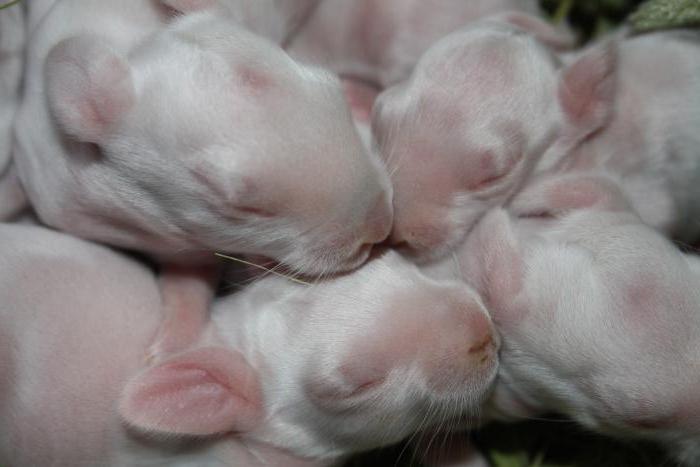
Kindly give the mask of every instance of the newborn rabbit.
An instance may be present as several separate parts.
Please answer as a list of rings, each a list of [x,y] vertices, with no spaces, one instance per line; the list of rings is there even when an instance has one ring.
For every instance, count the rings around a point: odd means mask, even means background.
[[[633,205],[645,222],[665,233],[690,241],[698,235],[698,223],[688,220],[696,217],[700,168],[698,128],[700,109],[700,49],[691,32],[668,32],[622,40],[617,38],[595,45],[570,59],[560,68],[557,57],[545,44],[520,32],[521,26],[509,26],[488,21],[456,33],[437,44],[423,57],[409,81],[380,95],[375,107],[374,128],[384,158],[390,166],[394,187],[395,223],[392,240],[421,260],[440,258],[459,245],[479,217],[490,208],[507,204],[514,194],[539,173],[588,171],[618,178]],[[541,41],[547,36],[534,33]]]
[[[696,255],[683,254],[670,241],[640,220],[614,180],[588,175],[574,182],[568,176],[541,186],[540,200],[558,205],[552,211],[542,202],[539,217],[515,216],[501,210],[492,211],[476,227],[458,253],[465,279],[482,294],[503,339],[499,377],[490,413],[497,418],[516,419],[554,411],[568,415],[594,431],[620,436],[655,440],[667,446],[674,457],[686,465],[697,465],[700,459],[700,401],[696,390],[700,381],[700,263]]]
[[[375,104],[372,124],[381,154],[389,167],[394,187],[395,222],[391,238],[393,243],[420,261],[443,258],[463,241],[468,231],[487,209],[503,204],[521,186],[545,151],[583,138],[599,126],[598,93],[606,92],[609,68],[595,56],[585,55],[564,70],[557,69],[556,59],[548,47],[560,47],[567,43],[567,37],[536,18],[509,14],[478,22],[440,40],[425,53],[408,80],[383,92]],[[590,109],[578,106],[582,102],[591,102]],[[557,90],[566,90],[557,101]]]
[[[372,245],[387,237],[392,221],[390,182],[380,162],[366,152],[351,120],[339,80],[326,72],[297,64],[276,45],[244,29],[215,9],[183,16],[166,27],[168,11],[146,0],[113,3],[66,0],[54,4],[29,40],[27,84],[15,127],[15,160],[25,190],[42,223],[82,237],[144,252],[164,263],[178,265],[165,271],[163,292],[174,317],[165,320],[163,343],[154,347],[154,356],[187,343],[189,330],[198,326],[206,307],[208,292],[199,279],[210,275],[199,266],[213,262],[213,251],[266,255],[304,273],[321,274],[355,268],[368,258]]]
[[[0,224],[0,257],[4,273],[0,283],[0,382],[0,462],[12,465],[205,465],[239,465],[254,466],[329,465],[347,454],[396,442],[419,429],[443,426],[447,420],[469,427],[491,388],[497,369],[498,339],[479,297],[462,282],[432,280],[395,252],[388,252],[357,271],[307,287],[278,277],[264,277],[246,289],[214,302],[212,320],[199,329],[195,345],[142,370],[143,355],[163,317],[157,283],[152,272],[139,263],[104,247],[40,227]]]

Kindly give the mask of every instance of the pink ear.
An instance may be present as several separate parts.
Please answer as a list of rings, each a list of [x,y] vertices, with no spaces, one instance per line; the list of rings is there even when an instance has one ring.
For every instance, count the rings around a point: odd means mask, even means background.
[[[184,13],[197,11],[209,8],[216,4],[216,0],[162,0],[163,4],[177,11]]]
[[[345,94],[346,100],[351,110],[353,117],[360,122],[370,122],[373,105],[379,93],[378,89],[368,84],[356,80],[343,78],[342,83]]]
[[[514,26],[521,30],[530,34],[555,51],[563,51],[571,49],[575,46],[576,41],[574,37],[569,31],[562,28],[558,28],[536,17],[519,12],[505,12],[494,17],[495,20],[505,22]]]
[[[98,143],[105,137],[110,126],[134,105],[135,97],[130,68],[125,59],[118,54],[99,36],[83,35],[62,41],[52,49],[47,59],[46,69],[47,93],[50,107],[54,116],[66,132],[82,141]]]
[[[559,102],[569,128],[567,137],[571,140],[579,141],[603,127],[612,116],[616,83],[616,49],[612,41],[590,50],[561,72],[558,94]]]
[[[207,435],[232,431],[248,431],[254,428],[261,418],[262,407],[260,386],[256,372],[250,367],[240,353],[217,347],[208,347],[186,352],[148,369],[128,383],[123,393],[119,408],[120,413],[126,422],[140,429],[170,434],[195,435]]]
[[[519,312],[516,306],[516,297],[521,292],[524,272],[523,259],[511,221],[505,210],[501,209],[494,209],[483,218],[469,235],[462,257],[468,269],[468,277],[484,298],[488,309],[493,315],[495,321],[500,323],[516,320]]]
[[[575,174],[558,174],[541,177],[532,181],[515,197],[511,203],[510,208],[513,213],[521,217],[547,216],[556,217],[567,213],[572,210],[593,208],[608,211],[620,211],[630,209],[629,203],[618,185],[613,179],[601,175]]]

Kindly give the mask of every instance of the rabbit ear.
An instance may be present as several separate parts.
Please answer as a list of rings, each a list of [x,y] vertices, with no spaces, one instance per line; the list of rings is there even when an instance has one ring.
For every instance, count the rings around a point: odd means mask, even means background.
[[[118,53],[102,38],[92,35],[83,35],[64,40],[54,47],[48,55],[46,67],[47,93],[50,109],[64,131],[84,142],[99,143],[105,138],[111,125],[117,122],[135,103],[135,94],[130,67],[125,58]]]
[[[240,353],[220,347],[208,347],[185,352],[145,370],[128,383],[123,392],[119,407],[120,414],[129,425],[151,432],[181,435],[208,435],[227,432],[245,432],[253,429],[262,418],[261,392],[257,372],[249,366]]]
[[[523,254],[510,217],[504,209],[494,209],[481,219],[467,239],[466,250],[469,254],[463,256],[471,283],[483,297],[489,310],[497,323],[507,323],[518,320],[518,309],[514,304],[523,287],[524,271]]]
[[[605,211],[622,211],[631,209],[628,201],[618,183],[613,179],[603,175],[596,175],[574,173],[570,174],[560,174],[546,175],[535,178],[518,193],[510,204],[510,209],[515,215],[523,217],[541,216],[558,217],[574,210],[585,209],[595,209]]]
[[[561,71],[558,89],[558,101],[565,119],[567,136],[570,141],[580,141],[606,125],[612,116],[616,86],[617,50],[612,40],[601,45],[594,47]]]

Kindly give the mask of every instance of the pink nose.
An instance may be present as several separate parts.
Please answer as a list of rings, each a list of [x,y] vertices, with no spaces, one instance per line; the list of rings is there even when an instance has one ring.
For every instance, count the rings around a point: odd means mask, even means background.
[[[481,305],[469,297],[455,300],[446,298],[447,306],[436,319],[440,326],[432,329],[432,335],[427,335],[426,339],[433,344],[429,347],[426,346],[421,359],[423,368],[430,386],[437,391],[457,390],[465,385],[469,385],[483,378],[493,366],[496,360],[497,343],[492,324]]]
[[[443,393],[460,393],[488,382],[496,366],[497,338],[494,333],[492,325],[482,306],[475,299],[473,293],[465,287],[435,287],[431,292],[424,289],[415,292],[405,291],[389,303],[391,312],[368,333],[364,333],[352,347],[352,353],[345,358],[339,367],[339,371],[344,377],[346,395],[356,395],[381,384],[394,368],[414,368],[420,371],[428,387],[435,391]]]

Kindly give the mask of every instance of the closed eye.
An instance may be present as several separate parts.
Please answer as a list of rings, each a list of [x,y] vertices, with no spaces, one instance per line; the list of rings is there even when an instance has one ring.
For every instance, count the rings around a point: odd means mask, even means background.
[[[516,165],[519,157],[507,157],[505,167],[500,167],[497,163],[497,158],[493,152],[489,151],[485,151],[479,156],[475,158],[471,158],[471,164],[477,165],[472,169],[483,174],[480,179],[467,188],[471,191],[480,191],[488,189],[499,183],[511,173]]]
[[[223,213],[226,218],[234,221],[243,222],[254,220],[265,220],[274,218],[276,215],[274,212],[259,208],[243,206],[244,207],[236,206],[233,209],[229,208],[224,210]]]
[[[501,174],[493,176],[482,180],[475,185],[469,188],[472,191],[479,191],[490,187],[498,182],[506,176],[510,172],[508,171]]]
[[[236,213],[240,213],[244,215],[243,217],[271,218],[275,217],[276,215],[274,212],[260,208],[249,206],[236,206],[235,209]]]

